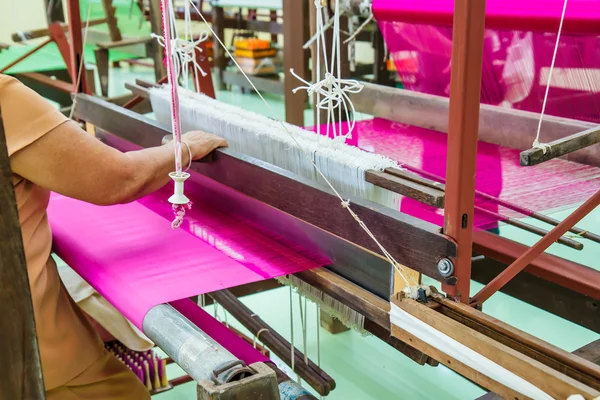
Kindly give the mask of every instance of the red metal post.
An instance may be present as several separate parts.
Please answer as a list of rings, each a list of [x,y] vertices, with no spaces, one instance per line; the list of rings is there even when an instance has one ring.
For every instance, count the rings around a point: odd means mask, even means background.
[[[92,93],[88,84],[85,69],[85,64],[82,62],[83,58],[82,26],[80,12],[79,0],[68,0],[68,23],[70,43],[70,71],[72,71],[73,89],[73,93],[83,93],[92,94]],[[83,70],[79,73],[80,65]],[[79,81],[79,85],[77,85],[78,79]]]
[[[453,32],[453,44],[450,94],[446,196],[444,233],[456,241],[458,249],[457,257],[453,260],[455,269],[456,285],[443,285],[443,290],[451,296],[458,298],[466,304],[469,300],[471,267],[476,157],[479,123],[480,96],[482,69],[482,59],[486,4],[486,0],[455,0]]]
[[[504,286],[508,282],[524,269],[537,257],[541,254],[561,236],[592,211],[600,204],[600,191],[599,191],[583,204],[563,221],[524,253],[500,274],[490,282],[473,297],[472,304],[481,304]]]

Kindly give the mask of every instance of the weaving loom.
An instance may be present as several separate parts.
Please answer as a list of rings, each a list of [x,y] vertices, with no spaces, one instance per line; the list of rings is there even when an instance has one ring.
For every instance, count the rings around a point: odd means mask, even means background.
[[[575,394],[591,400],[600,396],[600,368],[489,317],[468,305],[472,250],[505,264],[520,260],[526,247],[471,228],[488,228],[517,217],[579,203],[600,193],[600,174],[596,167],[558,159],[527,169],[527,178],[539,185],[520,188],[519,151],[507,143],[477,143],[477,125],[471,141],[473,169],[452,171],[452,160],[461,165],[462,138],[451,124],[479,111],[479,85],[470,85],[468,77],[453,72],[453,83],[466,86],[463,94],[449,98],[451,119],[449,126],[445,76],[414,78],[414,89],[426,92],[418,94],[368,84],[349,95],[357,111],[373,114],[373,120],[323,125],[316,133],[229,105],[205,95],[177,87],[173,76],[169,85],[135,89],[150,99],[156,120],[81,93],[76,96],[75,117],[94,125],[98,139],[122,151],[158,145],[169,134],[199,129],[226,137],[230,148],[216,151],[211,160],[193,163],[184,193],[195,205],[186,212],[179,229],[170,229],[172,184],[134,203],[102,208],[54,194],[48,210],[56,253],[189,373],[211,399],[228,390],[259,391],[266,398],[306,399],[314,397],[287,377],[264,356],[187,298],[210,293],[225,306],[227,298],[221,290],[278,277],[354,328],[373,333],[421,364],[441,362],[491,391],[515,398],[564,399]],[[405,25],[414,23],[450,26],[453,18],[482,17],[482,7],[467,0],[457,0],[456,12],[451,1],[423,2],[374,0],[371,7],[401,73],[404,69],[398,55],[415,49],[398,38],[398,26],[430,32],[429,27]],[[592,299],[600,299],[600,273],[546,254],[520,266],[528,272]],[[489,2],[486,24],[492,29],[555,31],[563,1],[553,0],[545,11],[520,6],[520,2]],[[492,95],[481,100],[491,104],[482,108],[481,137],[501,131],[494,118],[517,130],[537,123],[530,113],[506,110],[496,106],[505,98]],[[304,372],[303,378],[321,395],[327,395],[336,384],[291,343],[286,349],[292,371]],[[594,13],[584,12],[590,1],[575,2],[574,12],[565,18],[566,33],[594,35],[597,25]],[[582,115],[567,110],[568,120],[552,116],[546,120],[557,135],[597,121],[593,107]],[[581,242],[562,236],[569,230],[590,240],[600,240],[595,234],[556,222],[557,228],[536,233],[580,250]],[[448,299],[420,284],[421,273],[441,283]],[[471,186],[478,191],[469,211],[457,199]],[[598,332],[600,328],[591,311],[577,322]],[[451,60],[475,58],[482,56],[470,48],[463,53],[455,51]],[[462,39],[477,37],[477,28],[454,29]],[[537,111],[538,102],[521,100],[522,110]],[[473,234],[473,247],[460,231],[459,226]],[[472,305],[477,308],[488,298],[479,294]],[[525,10],[535,13],[537,23],[532,27]],[[452,42],[443,51],[449,65]],[[552,202],[537,203],[543,195],[552,196]],[[589,104],[589,93],[577,100]],[[216,370],[225,376],[211,381]],[[222,361],[231,369],[218,370]],[[257,337],[265,328],[253,329]]]

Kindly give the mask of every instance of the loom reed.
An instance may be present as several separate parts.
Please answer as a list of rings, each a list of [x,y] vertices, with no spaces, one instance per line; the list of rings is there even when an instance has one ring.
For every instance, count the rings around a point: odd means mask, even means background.
[[[209,295],[242,324],[247,329],[255,336],[261,331],[260,340],[275,354],[288,365],[291,365],[290,343],[286,340],[247,307],[236,297],[228,290],[220,290]],[[294,372],[298,373],[306,382],[322,396],[328,395],[335,387],[335,381],[324,371],[309,359],[305,364],[305,357],[296,347],[294,350]]]
[[[506,201],[477,190],[475,192],[476,196],[480,197],[517,212],[529,217],[537,219],[550,225],[557,226],[560,222],[560,221],[533,211],[526,208]],[[441,183],[445,183],[445,179],[441,177],[418,168],[403,164],[403,168],[412,172],[416,173],[425,177]],[[568,231],[580,237],[600,243],[600,236],[577,227],[574,227]],[[386,172],[396,176],[398,173],[390,169],[386,169]],[[502,220],[506,221],[509,218],[503,216]]]

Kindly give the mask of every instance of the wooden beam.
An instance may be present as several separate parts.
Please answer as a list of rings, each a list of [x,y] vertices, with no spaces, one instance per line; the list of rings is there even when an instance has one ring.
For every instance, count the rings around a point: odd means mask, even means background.
[[[283,95],[285,93],[284,84],[284,80],[282,80],[277,77],[272,78],[256,76],[249,76],[250,79],[259,91],[264,92]],[[224,83],[228,85],[239,86],[246,89],[253,90],[252,86],[240,72],[234,71],[223,71],[222,78]]]
[[[117,24],[116,12],[116,8],[112,4],[112,0],[102,0],[102,3],[104,10],[109,30],[110,37],[112,42],[118,42],[122,40],[122,36]]]
[[[21,32],[13,33],[11,37],[14,42],[20,42],[48,36],[51,34],[48,28],[43,28],[41,29],[33,30],[25,32]],[[89,25],[90,27],[99,25],[103,24],[107,22],[106,18],[90,20]],[[60,23],[60,26],[63,32],[67,32],[69,28],[67,24],[63,23]],[[57,22],[56,20],[52,22]]]
[[[599,339],[573,352],[573,354],[578,356],[595,364],[600,366],[600,339]]]
[[[147,44],[147,53],[151,54],[153,59],[155,75],[155,80],[158,81],[163,77],[167,75],[166,71],[166,67],[163,62],[163,48],[159,45],[157,40],[153,40]],[[161,4],[160,0],[149,0],[151,32],[162,37],[162,23]]]
[[[0,351],[4,367],[0,379],[1,397],[7,399],[29,399],[36,400],[45,398],[43,381],[30,288],[18,214],[5,134],[0,113],[0,210],[0,288],[0,309],[2,316],[0,320]]]
[[[534,148],[520,152],[520,162],[521,166],[532,166],[554,158],[560,157],[565,155],[585,148],[592,145],[600,143],[600,125],[581,132],[547,143],[544,148]]]
[[[574,394],[581,394],[587,399],[593,399],[600,395],[598,391],[511,348],[477,331],[443,315],[432,307],[417,302],[413,300],[400,299],[393,299],[394,304],[406,312],[422,321],[433,328],[508,370],[539,388],[553,398],[559,399],[565,399]],[[392,324],[392,334],[421,350],[472,381],[502,396],[518,399],[524,399],[523,395],[497,382],[468,366],[451,357],[399,327]],[[520,336],[517,340],[522,341]]]
[[[375,185],[432,206],[439,208],[444,208],[445,194],[443,188],[434,188],[418,183],[413,180],[393,175],[385,172],[381,172],[373,170],[365,171],[365,180]]]
[[[572,354],[576,355],[588,361],[600,364],[600,340],[597,340],[579,349],[575,350]],[[501,400],[502,397],[492,392],[490,392],[478,398],[477,400]]]
[[[589,361],[563,350],[497,319],[489,316],[469,306],[451,301],[438,295],[433,300],[442,305],[436,311],[467,327],[472,329],[540,363],[596,390],[600,390],[600,367]]]
[[[299,126],[304,126],[304,107],[307,100],[307,95],[305,91],[293,92],[297,85],[297,80],[289,75],[290,70],[294,70],[299,76],[306,76],[307,70],[307,63],[303,47],[306,34],[305,33],[304,24],[308,15],[308,0],[283,0],[283,13],[286,20],[286,24],[284,24],[284,75],[289,78],[284,79],[286,122]]]

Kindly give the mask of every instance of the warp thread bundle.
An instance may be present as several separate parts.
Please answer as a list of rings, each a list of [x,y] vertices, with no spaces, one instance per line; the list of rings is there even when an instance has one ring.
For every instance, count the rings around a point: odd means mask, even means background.
[[[166,360],[158,356],[151,350],[141,352],[130,350],[118,341],[105,343],[105,348],[113,354],[131,370],[141,381],[152,394],[172,388],[166,376]]]

